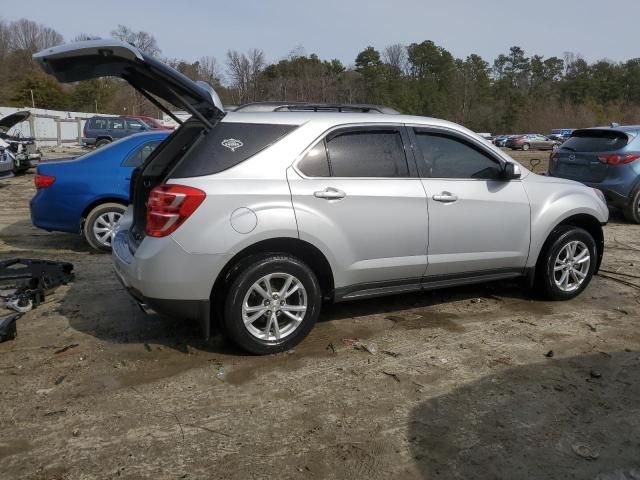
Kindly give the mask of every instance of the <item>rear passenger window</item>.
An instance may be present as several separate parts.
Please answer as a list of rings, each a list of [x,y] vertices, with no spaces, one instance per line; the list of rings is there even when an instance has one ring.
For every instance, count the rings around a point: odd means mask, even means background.
[[[324,139],[308,152],[298,165],[298,167],[302,173],[309,177],[329,177],[330,173]]]
[[[200,139],[194,147],[178,165],[171,176],[177,178],[184,178],[214,174],[223,171],[241,163],[273,144],[295,129],[297,125],[273,124],[257,124],[226,122],[220,122],[210,132]]]
[[[97,129],[107,129],[108,127],[108,120],[99,118],[93,118],[91,119],[90,120],[90,127],[88,128]]]
[[[152,141],[154,142],[149,142],[137,148],[124,162],[123,166],[132,167],[137,167],[143,164],[146,159],[160,143],[160,141]]]
[[[124,127],[124,121],[121,119],[115,119],[111,121],[112,125],[111,126],[112,129],[123,129]]]
[[[416,131],[417,142],[423,162],[418,162],[422,177],[435,178],[481,179],[500,179],[501,171],[500,164],[477,147],[461,139],[449,135]]]
[[[339,134],[328,141],[327,145],[331,175],[335,177],[408,177],[409,173],[401,136],[397,130],[363,130],[361,131],[349,131]]]

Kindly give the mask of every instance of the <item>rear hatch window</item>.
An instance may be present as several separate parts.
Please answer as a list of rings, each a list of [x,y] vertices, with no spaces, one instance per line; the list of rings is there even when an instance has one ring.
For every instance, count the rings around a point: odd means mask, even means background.
[[[185,178],[215,174],[228,169],[248,159],[276,142],[295,129],[298,125],[268,124],[256,124],[221,122],[202,139],[199,145],[190,152],[177,166],[174,171],[170,174],[171,178]]]
[[[626,146],[628,142],[628,136],[622,132],[611,130],[584,130],[574,132],[570,138],[566,142],[561,145],[561,149],[577,152],[608,152],[617,150]]]

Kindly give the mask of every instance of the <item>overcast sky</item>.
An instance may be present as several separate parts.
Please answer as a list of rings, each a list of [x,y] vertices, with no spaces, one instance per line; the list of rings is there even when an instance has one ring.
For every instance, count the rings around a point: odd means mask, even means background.
[[[277,61],[301,44],[307,54],[316,53],[323,59],[338,58],[346,64],[352,64],[358,52],[368,45],[381,49],[392,43],[408,44],[429,39],[446,48],[459,58],[476,52],[490,61],[514,45],[519,45],[529,54],[562,56],[567,50],[580,54],[590,61],[605,58],[623,60],[640,56],[640,51],[635,40],[640,16],[640,0],[617,0],[613,2],[598,0],[365,0],[225,0],[102,0],[31,0],[27,1],[4,1],[0,16],[6,20],[28,18],[52,27],[69,39],[82,32],[106,37],[117,24],[124,24],[134,29],[147,31],[155,36],[164,56],[194,60],[205,55],[213,55],[223,64],[226,49],[245,51],[254,47],[263,48],[269,61]]]

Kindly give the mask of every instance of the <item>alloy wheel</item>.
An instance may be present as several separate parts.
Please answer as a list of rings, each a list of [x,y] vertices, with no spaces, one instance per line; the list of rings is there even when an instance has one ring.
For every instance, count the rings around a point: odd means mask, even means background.
[[[120,212],[109,211],[111,212],[106,212],[96,218],[92,227],[92,231],[96,239],[102,246],[110,248],[114,237],[118,229],[120,219],[122,215]]]
[[[272,273],[262,277],[249,288],[242,303],[242,319],[245,327],[250,334],[261,341],[279,341],[295,332],[305,318],[308,305],[307,293],[301,281],[293,275],[286,273]]]
[[[587,278],[591,261],[591,255],[589,249],[586,244],[581,241],[574,240],[562,247],[557,256],[554,265],[553,278],[556,286],[563,292],[571,292],[577,290]]]

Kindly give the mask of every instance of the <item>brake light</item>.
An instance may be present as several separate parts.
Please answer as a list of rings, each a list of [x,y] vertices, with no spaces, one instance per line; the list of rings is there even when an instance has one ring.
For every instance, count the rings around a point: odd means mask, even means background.
[[[47,188],[54,184],[56,178],[53,176],[46,175],[36,174],[34,178],[35,187],[38,189]]]
[[[153,237],[164,237],[170,234],[176,230],[188,219],[204,200],[207,195],[202,191],[192,187],[170,184],[164,184],[156,187],[151,190],[147,204],[146,227],[146,235]]]
[[[604,163],[611,165],[618,165],[627,164],[632,162],[640,158],[640,154],[628,154],[624,155],[614,154],[599,156],[598,160]]]

